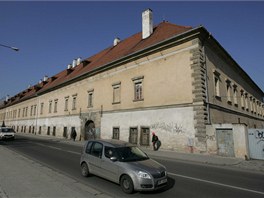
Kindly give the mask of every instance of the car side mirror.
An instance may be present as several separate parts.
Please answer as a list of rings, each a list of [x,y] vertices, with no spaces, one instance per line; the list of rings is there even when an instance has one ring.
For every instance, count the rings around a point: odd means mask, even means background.
[[[111,157],[110,159],[112,162],[116,162],[117,161],[117,157]]]

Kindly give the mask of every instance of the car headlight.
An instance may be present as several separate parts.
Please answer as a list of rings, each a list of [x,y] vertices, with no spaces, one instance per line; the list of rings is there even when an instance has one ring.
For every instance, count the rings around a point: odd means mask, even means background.
[[[151,179],[150,175],[148,173],[141,171],[139,171],[138,174],[139,177],[145,179]]]

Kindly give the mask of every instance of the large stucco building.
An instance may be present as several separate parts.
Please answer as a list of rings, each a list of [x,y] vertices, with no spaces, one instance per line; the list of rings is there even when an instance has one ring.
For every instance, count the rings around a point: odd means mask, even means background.
[[[264,128],[264,117],[263,92],[204,27],[200,26],[195,28],[162,22],[153,27],[152,10],[147,10],[142,13],[142,31],[123,40],[116,38],[111,46],[91,57],[82,60],[77,59],[63,71],[51,77],[45,77],[42,81],[10,98],[0,107],[0,121],[15,128],[18,132],[33,133],[37,135],[46,135],[70,138],[71,131],[76,130],[78,140],[93,138],[116,138],[144,146],[151,146],[151,132],[155,131],[161,140],[163,149],[197,152],[205,152],[240,157],[247,154],[247,140],[245,132],[247,128]]]

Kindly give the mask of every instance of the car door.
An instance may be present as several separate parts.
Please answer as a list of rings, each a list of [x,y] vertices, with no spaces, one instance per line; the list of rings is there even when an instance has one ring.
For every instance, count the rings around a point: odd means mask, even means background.
[[[112,147],[109,147],[105,146],[104,150],[104,154],[102,158],[101,168],[105,178],[106,178],[114,182],[119,182],[119,178],[118,167],[119,162],[117,161],[113,161],[109,159],[112,157],[117,157],[115,151],[116,150]]]
[[[102,158],[103,144],[102,144],[98,142],[94,142],[91,147],[90,153],[88,159],[88,163],[91,173],[95,174],[96,175],[103,176],[101,169]]]

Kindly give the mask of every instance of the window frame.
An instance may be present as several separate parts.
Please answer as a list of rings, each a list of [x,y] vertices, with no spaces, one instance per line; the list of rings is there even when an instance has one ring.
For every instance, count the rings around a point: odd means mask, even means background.
[[[220,84],[221,80],[220,77],[220,73],[216,71],[212,72],[214,73],[214,88],[215,98],[219,99],[220,101],[221,99],[220,88]]]
[[[120,138],[120,127],[113,127],[112,135],[112,139],[116,139],[119,140]],[[116,136],[117,133],[117,138],[115,138]]]
[[[117,83],[112,84],[113,92],[113,100],[112,104],[120,104],[121,102],[121,82],[117,82]]]
[[[132,79],[134,86],[134,97],[133,102],[142,101],[144,100],[144,76],[137,76],[139,77],[132,78]]]
[[[87,99],[88,105],[87,103],[87,108],[92,108],[94,104],[93,105],[94,97],[94,89],[89,90],[87,91],[88,95],[88,101]]]

